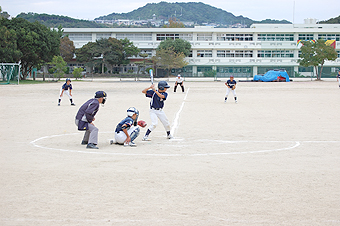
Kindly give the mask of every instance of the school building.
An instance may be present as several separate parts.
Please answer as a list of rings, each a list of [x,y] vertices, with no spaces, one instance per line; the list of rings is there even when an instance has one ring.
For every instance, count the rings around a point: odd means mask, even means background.
[[[94,42],[98,39],[111,37],[119,39],[127,38],[144,53],[147,53],[150,57],[154,55],[160,42],[168,38],[177,39],[183,39],[189,41],[192,47],[191,53],[186,59],[190,64],[179,71],[185,76],[204,76],[205,71],[217,70],[217,77],[226,77],[233,75],[236,77],[251,77],[258,74],[263,74],[270,69],[285,69],[291,78],[298,75],[309,76],[315,76],[314,68],[300,67],[298,63],[300,44],[298,44],[298,40],[315,40],[319,39],[330,40],[335,40],[338,57],[335,61],[325,63],[323,72],[323,76],[334,76],[340,68],[340,24],[319,24],[313,19],[306,19],[304,24],[254,24],[247,28],[218,28],[201,26],[197,26],[193,28],[64,28],[64,33],[73,41],[76,48],[80,48],[85,44],[89,42]]]

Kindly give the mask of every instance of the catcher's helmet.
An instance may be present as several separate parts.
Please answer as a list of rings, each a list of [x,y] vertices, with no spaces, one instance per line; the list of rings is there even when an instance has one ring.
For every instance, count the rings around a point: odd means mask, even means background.
[[[158,84],[158,89],[163,90],[165,88],[170,88],[170,87],[166,81],[160,81]]]
[[[134,115],[135,114],[137,114],[137,117],[139,115],[139,111],[134,107],[130,107],[127,111],[127,116],[131,116],[130,117]]]

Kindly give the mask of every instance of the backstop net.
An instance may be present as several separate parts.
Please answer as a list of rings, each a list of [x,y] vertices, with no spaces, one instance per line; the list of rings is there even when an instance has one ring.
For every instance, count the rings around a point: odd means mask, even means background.
[[[14,84],[19,84],[20,68],[20,64],[18,63],[0,63],[0,84],[9,84],[13,83]]]

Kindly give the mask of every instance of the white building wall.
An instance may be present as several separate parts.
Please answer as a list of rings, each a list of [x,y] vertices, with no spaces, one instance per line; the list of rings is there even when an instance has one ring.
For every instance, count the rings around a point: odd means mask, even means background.
[[[298,70],[298,59],[299,48],[296,43],[299,38],[299,34],[314,34],[314,39],[318,39],[318,34],[334,34],[339,36],[336,44],[338,52],[340,48],[340,24],[276,24],[254,24],[249,28],[214,28],[210,27],[182,28],[64,28],[64,34],[69,34],[71,41],[73,39],[76,48],[80,48],[90,41],[95,42],[98,33],[111,33],[111,37],[117,37],[117,34],[152,34],[152,40],[132,40],[137,47],[143,50],[150,50],[154,56],[160,42],[157,38],[157,34],[192,34],[192,40],[190,42],[192,46],[192,57],[188,57],[189,66],[193,66],[193,75],[199,73],[198,68],[208,66],[212,68],[225,67],[251,67],[253,75],[257,74],[259,67],[270,67],[274,68],[281,67],[293,67],[294,71]],[[222,34],[230,35],[233,34],[253,34],[253,40],[249,41],[222,41],[217,39]],[[241,51],[252,51],[252,57],[218,57],[218,50]],[[268,40],[264,41],[258,40],[260,35],[264,34],[275,35],[286,35],[293,34],[293,41],[282,40]],[[292,51],[293,57],[261,57],[257,56],[264,51],[271,51],[272,55],[279,51]],[[199,50],[212,50],[212,57],[198,57],[197,54]],[[326,62],[325,66],[335,67],[340,69],[340,58],[333,62]],[[205,34],[207,35],[211,34],[211,37],[203,41],[197,39]],[[86,34],[91,34],[92,38],[88,40]]]

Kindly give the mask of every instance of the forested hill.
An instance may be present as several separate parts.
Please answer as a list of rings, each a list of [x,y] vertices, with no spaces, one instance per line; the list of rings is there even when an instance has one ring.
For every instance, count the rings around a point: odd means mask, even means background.
[[[324,21],[321,21],[318,23],[323,24],[340,24],[340,14],[338,17],[332,18],[328,20]]]
[[[209,23],[214,23],[219,24],[230,25],[238,23],[244,24],[249,26],[254,23],[261,23],[261,21],[255,21],[249,18],[241,16],[236,16],[231,13],[221,9],[200,2],[178,3],[179,2],[173,3],[162,2],[158,3],[149,3],[144,6],[132,11],[128,13],[113,13],[106,16],[102,16],[95,19],[96,20],[105,20],[126,19],[135,20],[139,19],[144,20],[152,18],[154,13],[158,19],[168,20],[171,17],[175,17],[181,21],[189,21],[194,22],[198,24]],[[268,19],[262,22],[267,23],[291,23],[291,22],[284,20],[281,21]]]
[[[29,13],[22,13],[18,15],[17,14],[17,18],[22,18],[28,20],[29,22],[33,22],[37,21],[48,27],[57,27],[62,24],[62,27],[73,28],[95,28],[108,27],[102,24],[98,24],[94,22],[85,20],[74,19],[69,17],[64,16],[52,15],[45,14]]]

